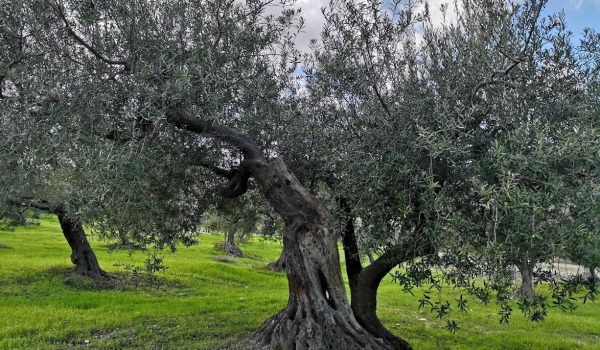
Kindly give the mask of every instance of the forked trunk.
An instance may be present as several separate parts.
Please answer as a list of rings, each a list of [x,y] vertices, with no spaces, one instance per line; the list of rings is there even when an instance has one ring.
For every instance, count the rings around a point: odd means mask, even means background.
[[[351,306],[358,321],[364,328],[377,337],[383,339],[397,350],[408,350],[412,349],[409,343],[390,332],[382,323],[376,313],[377,307],[377,291],[383,276],[388,273],[391,268],[383,266],[375,266],[378,264],[385,265],[382,261],[375,260],[373,264],[360,272],[355,278],[350,281],[351,297]],[[382,273],[372,273],[369,268],[379,269]]]
[[[236,171],[227,171],[210,165],[206,166],[217,174],[230,180],[220,194],[227,198],[234,198],[247,192],[249,176],[253,176],[261,188],[264,196],[283,219],[285,224],[284,239],[284,250],[289,289],[289,299],[286,308],[266,321],[240,348],[245,350],[264,349],[300,350],[305,349],[338,349],[342,350],[367,349],[394,349],[392,345],[366,331],[357,321],[348,302],[342,278],[339,257],[331,215],[324,205],[304,188],[281,160],[267,161],[259,147],[249,137],[230,128],[191,117],[179,109],[168,109],[166,115],[168,123],[197,134],[210,134],[239,148],[244,153],[244,160]]]
[[[378,288],[383,278],[395,266],[402,261],[409,258],[401,254],[395,254],[390,250],[376,259],[370,257],[371,264],[364,269],[361,262],[354,225],[354,218],[350,207],[345,199],[339,198],[339,204],[345,215],[345,223],[343,231],[343,245],[347,272],[349,280],[351,293],[351,306],[355,316],[360,325],[377,338],[382,339],[394,349],[399,350],[408,350],[412,349],[409,343],[389,331],[382,323],[377,315],[377,296]]]
[[[531,299],[535,296],[533,284],[533,272],[534,264],[527,262],[519,262],[515,264],[521,276],[521,285],[517,293],[518,296],[525,299]]]
[[[252,162],[252,173],[260,185],[265,196],[276,210],[283,218],[286,226],[284,234],[284,249],[287,262],[286,269],[289,286],[289,298],[287,306],[281,312],[267,320],[240,348],[247,349],[320,349],[394,349],[390,344],[377,338],[364,329],[357,321],[347,300],[341,273],[341,269],[331,215],[322,203],[306,191],[281,160],[276,160],[269,163],[261,162]]]

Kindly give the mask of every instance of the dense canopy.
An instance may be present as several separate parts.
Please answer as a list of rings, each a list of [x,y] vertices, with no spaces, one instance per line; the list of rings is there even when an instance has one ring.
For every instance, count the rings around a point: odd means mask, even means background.
[[[0,5],[0,205],[5,216],[15,212],[15,199],[26,198],[66,204],[70,214],[103,235],[161,248],[197,242],[197,230],[206,212],[218,209],[245,211],[243,201],[229,208],[221,201],[242,196],[250,189],[260,193],[285,222],[283,238],[290,297],[287,307],[269,320],[241,347],[245,349],[280,348],[409,349],[410,345],[385,329],[375,314],[378,283],[397,265],[404,264],[395,277],[407,289],[425,282],[437,284],[441,277],[485,300],[489,292],[472,281],[474,275],[487,278],[501,303],[512,293],[512,265],[517,267],[524,281],[519,296],[532,299],[536,265],[562,256],[595,270],[599,263],[600,134],[598,105],[600,36],[589,29],[576,45],[561,15],[542,16],[545,0],[511,3],[501,0],[463,0],[445,8],[455,20],[436,25],[410,1],[394,1],[392,7],[375,0],[332,1],[324,11],[326,26],[308,54],[296,51],[293,40],[304,24],[292,1],[247,0],[151,1],[7,0]],[[346,298],[336,241],[342,240],[352,299]],[[360,254],[370,254],[372,262],[364,267]],[[430,303],[443,317],[448,308]]]

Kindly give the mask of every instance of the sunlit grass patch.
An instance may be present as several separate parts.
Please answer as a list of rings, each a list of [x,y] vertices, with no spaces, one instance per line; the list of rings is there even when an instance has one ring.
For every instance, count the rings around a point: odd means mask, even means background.
[[[246,255],[229,263],[214,258],[226,255],[217,247],[224,239],[218,235],[201,235],[199,245],[179,248],[175,254],[165,253],[166,271],[155,275],[133,274],[126,266],[139,266],[145,259],[144,253],[130,253],[124,250],[108,253],[108,244],[91,237],[91,243],[97,254],[101,267],[112,275],[111,279],[93,281],[73,275],[69,248],[54,217],[42,217],[39,225],[32,225],[11,231],[0,231],[0,241],[13,249],[0,249],[0,349],[215,349],[248,335],[259,327],[266,319],[285,307],[287,300],[287,281],[284,274],[269,271],[265,266],[279,257],[282,247],[281,242],[256,238],[239,245]],[[382,282],[379,295],[379,314],[384,323],[394,332],[408,340],[419,349],[600,349],[600,302],[582,306],[571,314],[554,309],[542,323],[530,323],[516,310],[509,325],[499,323],[498,309],[493,303],[487,306],[470,299],[468,313],[453,312],[448,318],[455,320],[460,328],[455,335],[445,330],[447,319],[439,320],[430,311],[418,308],[419,289],[414,296],[404,293],[399,286],[392,284],[390,276]],[[443,297],[452,301],[458,297],[458,292],[446,287]]]

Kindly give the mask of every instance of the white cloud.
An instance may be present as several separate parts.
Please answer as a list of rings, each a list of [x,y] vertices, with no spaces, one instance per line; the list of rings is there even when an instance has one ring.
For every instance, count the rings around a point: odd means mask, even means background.
[[[569,0],[570,5],[572,6],[577,10],[581,8],[583,1],[584,0]],[[596,0],[597,5],[600,1]]]
[[[311,39],[320,39],[320,34],[323,28],[325,20],[321,10],[324,7],[328,5],[329,0],[298,0],[294,6],[302,8],[301,16],[305,19],[305,26],[302,33],[299,34],[297,40],[298,49],[307,52],[309,49],[309,43]]]
[[[329,4],[329,0],[297,0],[294,6],[302,9],[301,15],[305,20],[305,27],[302,33],[299,34],[296,42],[298,49],[307,52],[309,49],[309,43],[311,39],[320,39],[320,34],[324,24],[325,20],[321,9]],[[441,9],[442,5],[449,3],[452,4],[453,0],[428,0],[430,7],[430,14],[432,23],[435,25],[442,23],[443,19],[443,15]],[[453,8],[451,6],[447,12],[447,16],[446,20],[452,21],[455,17]],[[419,11],[423,10],[424,5],[421,5],[415,10]]]
[[[446,15],[445,20],[451,22],[456,18],[454,6],[454,2],[447,0],[428,0],[430,16],[431,22],[434,26],[443,23],[444,19],[444,15],[442,11],[442,6],[447,6]],[[422,10],[424,7],[424,5],[420,5],[418,10]]]

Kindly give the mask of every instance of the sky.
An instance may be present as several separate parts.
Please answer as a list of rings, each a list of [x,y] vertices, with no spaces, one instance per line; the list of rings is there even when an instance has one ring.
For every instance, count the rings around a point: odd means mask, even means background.
[[[576,37],[580,37],[582,32],[585,27],[589,27],[593,28],[598,32],[600,32],[600,0],[549,0],[546,12],[549,13],[556,13],[562,11],[565,13],[567,24],[568,26]]]
[[[568,27],[573,33],[574,40],[581,38],[581,33],[585,27],[590,27],[595,28],[597,32],[600,32],[600,0],[549,0],[547,6],[544,11],[544,15],[564,11]],[[298,46],[301,50],[308,51],[308,43],[311,38],[319,38],[324,19],[320,9],[328,4],[328,0],[297,0],[296,5],[302,8],[302,15],[306,21],[306,27],[303,32],[299,37],[297,42]],[[441,16],[439,9],[443,3],[452,2],[452,0],[429,0],[431,14],[433,22],[440,21]]]

